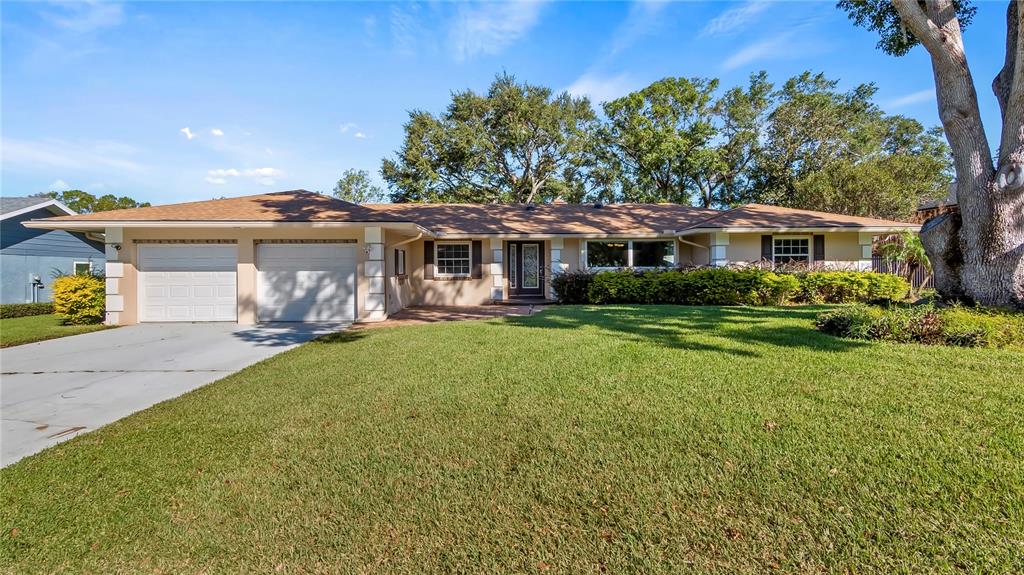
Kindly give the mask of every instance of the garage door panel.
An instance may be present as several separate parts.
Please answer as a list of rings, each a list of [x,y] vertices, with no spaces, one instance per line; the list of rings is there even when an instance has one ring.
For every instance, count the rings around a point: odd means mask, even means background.
[[[355,293],[356,247],[352,244],[260,244],[257,250],[258,318],[262,321],[352,321],[355,317]]]
[[[166,245],[140,246],[140,321],[235,321],[237,317],[237,285],[236,278],[237,258],[237,247],[233,245],[215,244]]]

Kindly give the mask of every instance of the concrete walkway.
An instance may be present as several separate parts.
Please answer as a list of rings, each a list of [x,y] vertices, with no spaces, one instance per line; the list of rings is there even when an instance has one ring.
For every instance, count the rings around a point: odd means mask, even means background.
[[[345,325],[293,324],[271,324],[255,327],[224,323],[184,324],[142,324],[24,345],[0,350],[0,466],[5,466],[48,447],[209,383],[321,335],[344,329]]]
[[[386,320],[379,322],[356,324],[353,328],[362,329],[411,325],[451,321],[479,320],[510,316],[528,316],[540,310],[544,306],[536,305],[487,305],[483,306],[414,306],[405,308],[391,316]]]

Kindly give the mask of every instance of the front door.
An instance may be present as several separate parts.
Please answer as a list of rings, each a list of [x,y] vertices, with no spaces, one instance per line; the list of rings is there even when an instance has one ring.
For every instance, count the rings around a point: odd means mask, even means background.
[[[544,293],[544,263],[543,242],[525,241],[508,242],[508,269],[509,293],[511,297],[533,296],[542,297]]]

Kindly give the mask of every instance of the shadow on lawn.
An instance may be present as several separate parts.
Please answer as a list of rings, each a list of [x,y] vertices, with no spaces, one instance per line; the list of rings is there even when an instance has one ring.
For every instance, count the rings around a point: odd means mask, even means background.
[[[597,328],[636,341],[650,342],[669,348],[703,351],[713,351],[747,357],[762,356],[750,344],[833,352],[843,352],[866,346],[863,342],[832,337],[818,332],[803,322],[812,320],[822,308],[814,307],[790,308],[717,307],[661,306],[617,306],[591,307],[553,307],[542,313],[526,317],[511,317],[504,320],[507,325],[556,329]],[[716,336],[730,340],[737,345],[725,345],[709,341],[707,336]],[[802,324],[783,323],[787,320],[799,320]]]

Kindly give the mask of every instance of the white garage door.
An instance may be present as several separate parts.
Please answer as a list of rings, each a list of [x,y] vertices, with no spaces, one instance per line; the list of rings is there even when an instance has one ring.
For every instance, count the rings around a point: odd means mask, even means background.
[[[355,244],[333,243],[286,244],[262,243],[257,246],[257,315],[259,321],[294,321],[298,322],[351,321],[355,319],[356,297],[355,281],[357,260]]]
[[[149,322],[182,321],[237,321],[236,292],[237,246],[230,244],[155,244],[139,246],[139,305],[140,321]]]

